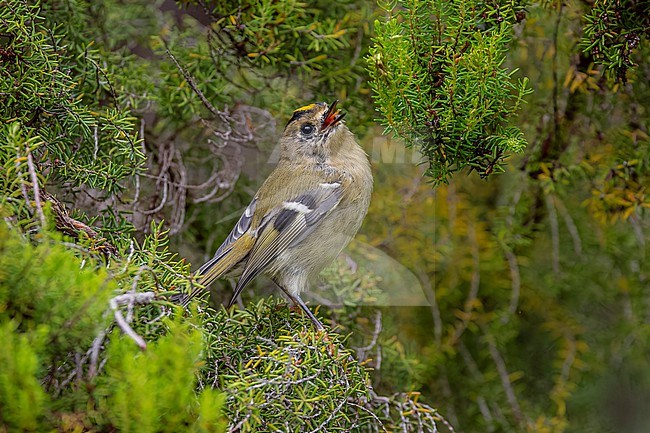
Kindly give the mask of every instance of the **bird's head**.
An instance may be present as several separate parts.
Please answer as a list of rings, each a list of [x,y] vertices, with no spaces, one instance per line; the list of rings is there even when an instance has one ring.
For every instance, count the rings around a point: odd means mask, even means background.
[[[303,154],[323,157],[336,149],[349,133],[342,119],[346,115],[336,108],[338,101],[335,100],[332,104],[321,102],[308,105],[295,110],[291,118],[287,124],[282,138],[283,152],[289,158],[293,152],[299,152]]]

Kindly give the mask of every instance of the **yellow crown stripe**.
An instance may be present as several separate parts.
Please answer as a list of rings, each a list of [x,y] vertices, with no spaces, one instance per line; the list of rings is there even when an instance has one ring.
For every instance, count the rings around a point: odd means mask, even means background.
[[[312,103],[312,104],[307,105],[299,108],[295,110],[294,110],[293,114],[294,113],[305,111],[308,111],[314,108],[317,105]]]

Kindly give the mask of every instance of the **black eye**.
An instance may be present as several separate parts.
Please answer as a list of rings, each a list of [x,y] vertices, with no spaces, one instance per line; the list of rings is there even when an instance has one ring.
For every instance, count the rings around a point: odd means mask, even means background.
[[[310,135],[314,132],[314,128],[313,125],[309,124],[306,124],[301,127],[301,131],[303,135]]]

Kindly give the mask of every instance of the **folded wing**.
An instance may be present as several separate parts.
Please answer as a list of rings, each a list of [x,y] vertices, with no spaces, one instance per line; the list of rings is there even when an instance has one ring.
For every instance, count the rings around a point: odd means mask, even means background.
[[[269,218],[261,223],[257,232],[257,236],[244,270],[239,280],[229,306],[232,305],[246,285],[258,275],[266,270],[277,257],[289,248],[299,243],[315,229],[326,215],[334,209],[339,204],[342,194],[341,184],[337,182],[321,183],[318,187],[289,200],[284,201],[281,205],[269,213]]]

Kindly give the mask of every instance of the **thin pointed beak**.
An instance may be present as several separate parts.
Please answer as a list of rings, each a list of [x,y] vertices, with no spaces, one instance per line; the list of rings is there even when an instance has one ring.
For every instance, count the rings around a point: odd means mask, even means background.
[[[320,129],[322,131],[330,127],[332,127],[339,123],[346,113],[341,113],[341,111],[336,109],[337,104],[339,100],[336,100],[330,105]]]

